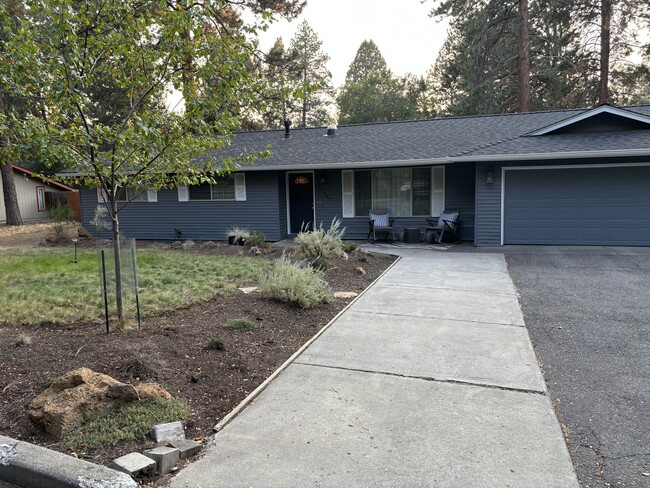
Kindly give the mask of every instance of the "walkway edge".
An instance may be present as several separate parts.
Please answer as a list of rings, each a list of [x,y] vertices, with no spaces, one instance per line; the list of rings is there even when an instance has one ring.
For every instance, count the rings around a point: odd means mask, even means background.
[[[263,382],[254,390],[228,414],[217,423],[213,429],[213,432],[217,433],[238,416],[241,411],[245,408],[263,392],[268,386],[272,382],[291,364],[344,313],[359,299],[369,290],[389,271],[401,260],[401,256],[396,256],[395,261],[386,269],[367,287],[347,305],[340,311],[323,327],[311,338],[296,351]]]

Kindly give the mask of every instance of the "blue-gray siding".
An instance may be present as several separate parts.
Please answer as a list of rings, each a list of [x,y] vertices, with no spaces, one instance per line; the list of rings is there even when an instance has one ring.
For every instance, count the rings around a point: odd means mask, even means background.
[[[476,168],[476,223],[475,246],[499,246],[501,242],[501,209],[502,187],[502,168],[505,164],[493,163],[477,163]],[[509,163],[504,166],[538,166],[591,165],[595,167],[600,164],[643,163],[644,159],[634,158],[628,158],[614,161],[603,159],[555,161],[551,160],[528,162]],[[625,171],[620,171],[625,167],[619,167],[607,172],[607,178],[606,187],[613,185],[629,187],[630,192],[638,191],[650,193],[650,181],[642,174],[638,173],[636,183],[626,180]],[[529,184],[529,191],[539,190],[543,193],[548,193],[555,199],[563,197],[553,193],[553,182],[545,182],[541,181]],[[486,173],[490,167],[494,175],[494,183],[486,183]],[[571,243],[597,243],[577,236]],[[607,211],[605,207],[601,207],[601,219],[607,219]],[[566,190],[564,195],[578,194],[578,188],[572,190]],[[549,211],[559,212],[564,211],[557,205],[553,210],[549,206]],[[643,198],[636,200],[636,205],[642,208]],[[565,202],[564,212],[570,210],[570,204]],[[636,245],[645,245],[642,240],[636,239]],[[506,171],[509,179],[509,174],[519,171]],[[563,173],[553,175],[559,178]],[[574,180],[574,186],[578,184]],[[560,200],[558,205],[563,204]],[[544,171],[554,171],[548,169]],[[566,169],[561,171],[570,171]]]
[[[158,191],[158,202],[131,202],[119,215],[122,233],[126,236],[149,240],[176,240],[175,229],[180,229],[183,239],[210,240],[225,240],[227,229],[236,226],[264,232],[268,241],[276,241],[287,237],[286,173],[280,171],[246,172],[247,202],[201,201],[179,202],[176,189]],[[471,241],[474,237],[474,163],[448,165],[445,170],[445,197],[447,209],[461,211],[460,227],[461,238]],[[342,217],[342,191],[341,170],[315,170],[315,197],[316,223],[328,227],[333,219]],[[93,227],[88,223],[93,219],[98,203],[96,189],[86,189],[81,192],[83,224],[93,232]],[[368,217],[359,217],[342,219],[343,226],[347,227],[345,239],[366,239],[368,231]],[[426,224],[425,217],[396,218],[395,226],[398,233],[402,232],[404,227],[420,227],[423,231]]]
[[[246,174],[247,201],[199,201],[179,202],[177,189],[158,191],[158,202],[132,202],[119,213],[121,231],[125,236],[148,240],[172,240],[176,238],[175,229],[180,229],[183,239],[210,240],[225,240],[227,231],[230,227],[237,226],[264,232],[268,240],[275,241],[282,239],[281,226],[282,215],[277,172],[250,172]],[[97,205],[97,193],[95,189],[86,189],[81,191],[82,212],[82,224],[92,231],[96,230],[89,222],[93,219]]]

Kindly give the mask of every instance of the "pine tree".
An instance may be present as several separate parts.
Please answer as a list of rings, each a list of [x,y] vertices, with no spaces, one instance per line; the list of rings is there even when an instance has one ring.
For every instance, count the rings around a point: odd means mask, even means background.
[[[346,75],[346,83],[351,83],[361,81],[366,79],[372,74],[383,74],[389,70],[385,60],[379,49],[373,40],[364,40],[358,49],[354,59],[350,65]]]
[[[326,67],[330,57],[322,51],[322,42],[307,22],[303,21],[298,27],[297,31],[290,44],[289,52],[291,69],[298,74],[300,82],[299,88],[296,93],[300,101],[300,106],[297,113],[299,121],[297,125],[302,127],[324,125],[330,121],[329,111],[332,103],[332,75]]]

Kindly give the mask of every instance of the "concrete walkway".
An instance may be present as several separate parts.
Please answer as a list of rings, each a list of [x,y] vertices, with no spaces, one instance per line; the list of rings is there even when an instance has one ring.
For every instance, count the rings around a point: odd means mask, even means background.
[[[557,420],[546,393],[546,389],[524,324],[517,297],[502,255],[400,250],[404,257],[370,289],[263,392],[259,398],[213,438],[205,456],[180,472],[171,487],[494,487],[576,487],[577,482]]]

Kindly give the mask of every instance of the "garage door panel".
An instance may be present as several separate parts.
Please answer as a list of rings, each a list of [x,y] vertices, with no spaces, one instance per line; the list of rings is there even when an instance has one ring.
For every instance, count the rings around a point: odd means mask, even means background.
[[[631,167],[587,168],[519,170],[505,171],[504,210],[504,244],[642,245],[650,246],[650,166]]]

